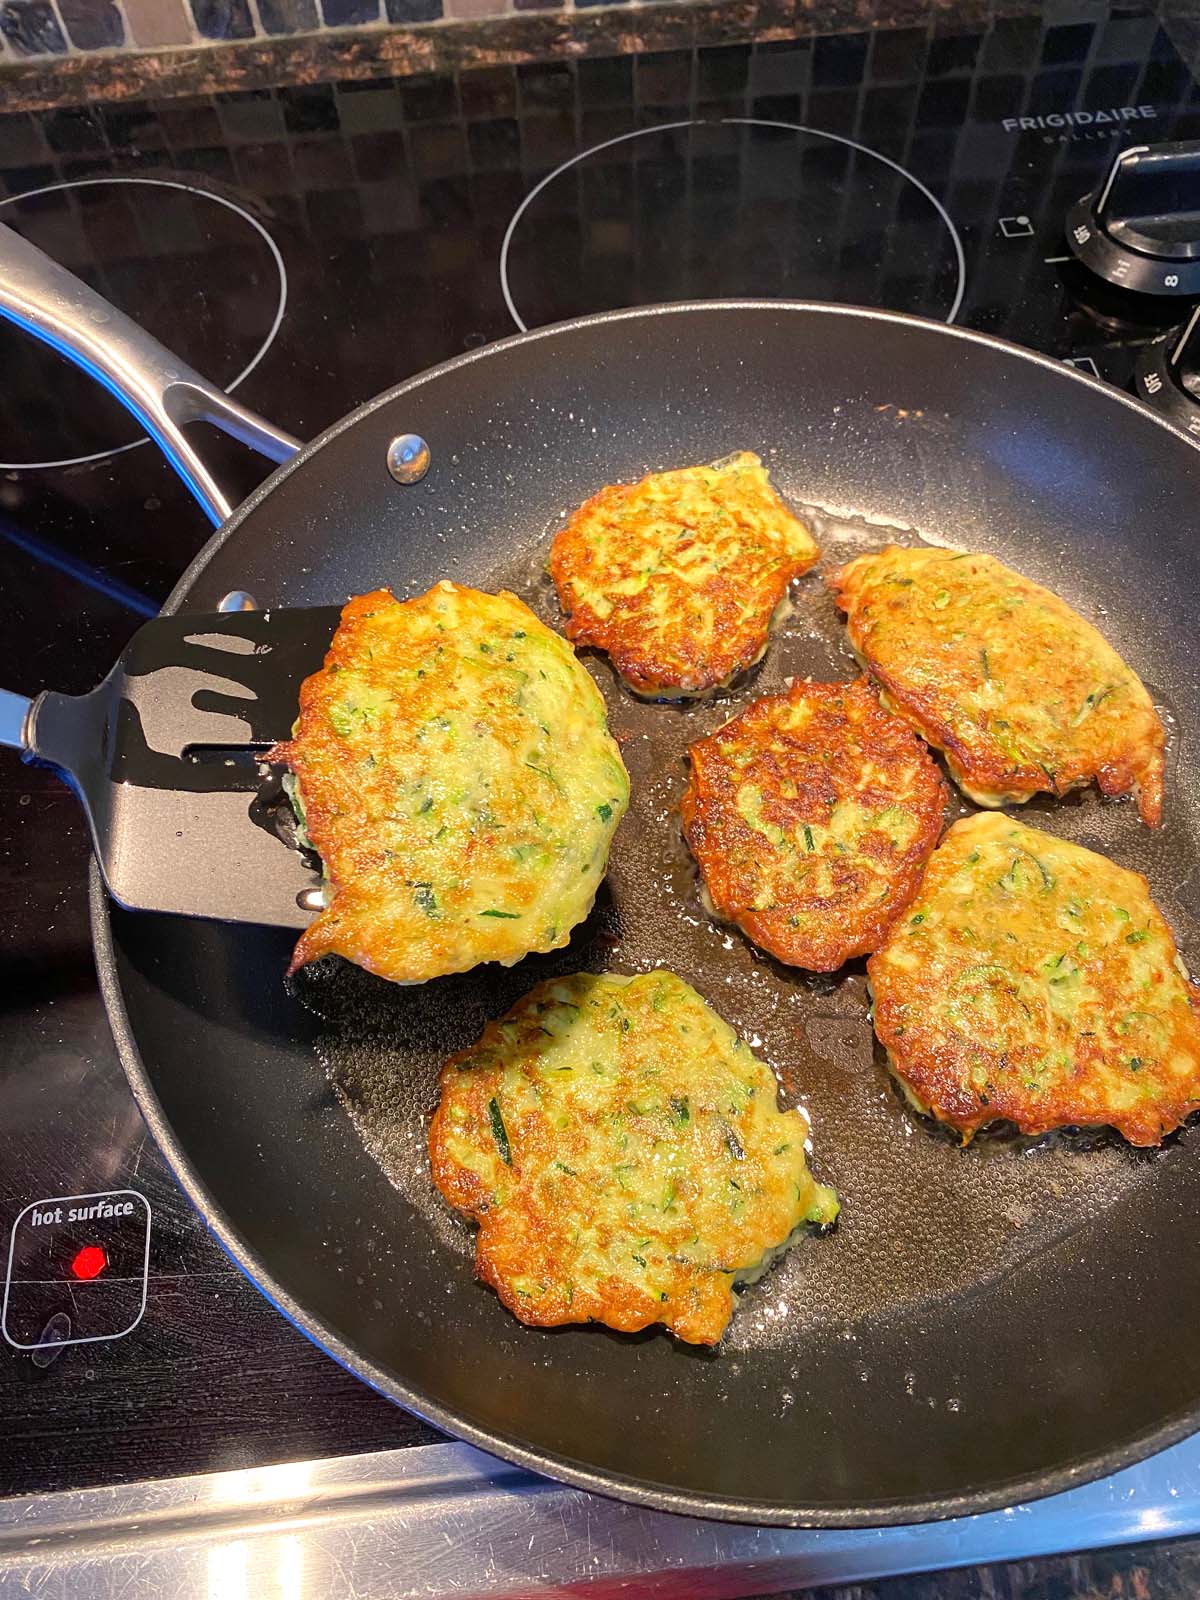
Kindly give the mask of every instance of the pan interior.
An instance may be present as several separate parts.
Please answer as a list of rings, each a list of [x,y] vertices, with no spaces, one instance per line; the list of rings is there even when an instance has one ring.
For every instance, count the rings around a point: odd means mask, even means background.
[[[603,659],[588,658],[631,772],[633,795],[596,908],[564,952],[405,991],[341,964],[313,969],[284,991],[285,934],[113,914],[120,985],[161,1134],[187,1183],[221,1214],[252,1271],[298,1305],[313,1332],[397,1397],[492,1447],[596,1484],[694,1510],[769,1520],[906,1520],[994,1502],[1108,1468],[1187,1425],[1200,1393],[1200,1351],[1189,1334],[1200,1305],[1189,1222],[1200,1190],[1193,1131],[1145,1153],[1108,1138],[982,1139],[965,1152],[902,1108],[874,1050],[861,962],[826,978],[784,968],[705,915],[677,819],[686,745],[791,675],[849,679],[857,669],[818,571],[797,583],[791,612],[758,673],[726,698],[688,708],[643,704],[622,690]],[[894,537],[986,550],[1051,586],[1098,623],[1148,681],[1170,729],[1166,828],[1152,835],[1128,805],[1102,803],[1094,793],[1025,807],[1029,820],[1145,872],[1187,955],[1200,932],[1200,881],[1194,877],[1196,794],[1187,759],[1196,720],[1193,668],[1182,641],[1200,582],[1180,512],[1200,484],[1199,456],[1142,413],[1044,362],[905,320],[773,307],[715,307],[582,324],[466,362],[395,396],[326,443],[256,504],[197,578],[189,605],[239,585],[279,603],[324,603],[384,582],[403,598],[441,577],[518,592],[552,625],[562,622],[542,562],[563,512],[603,483],[748,447],[762,453],[778,485],[818,532],[822,571]],[[784,1099],[810,1111],[818,1172],[840,1188],[844,1219],[832,1238],[805,1242],[745,1296],[719,1355],[593,1329],[525,1330],[470,1275],[471,1236],[431,1192],[423,1139],[439,1064],[544,975],[583,968],[635,972],[658,964],[691,981],[777,1071]],[[432,442],[435,468],[417,491],[399,491],[381,468],[388,438],[415,428]]]

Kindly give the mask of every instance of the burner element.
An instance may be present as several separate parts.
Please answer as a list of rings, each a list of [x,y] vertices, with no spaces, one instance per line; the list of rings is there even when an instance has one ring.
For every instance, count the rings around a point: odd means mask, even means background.
[[[0,201],[0,220],[72,270],[181,357],[227,391],[234,390],[259,363],[278,333],[287,303],[287,274],[279,248],[260,221],[235,201],[178,180],[110,176],[52,185]],[[18,329],[0,323],[0,457],[0,472],[73,466],[102,459],[148,442],[122,404],[58,355]]]
[[[957,229],[941,202],[920,180],[889,157],[842,136],[798,124],[732,117],[719,122],[688,121],[634,130],[584,151],[545,176],[524,199],[509,223],[501,251],[501,285],[511,317],[521,330],[579,315],[641,304],[736,297],[810,299],[879,306],[954,321],[965,291],[965,257]]]

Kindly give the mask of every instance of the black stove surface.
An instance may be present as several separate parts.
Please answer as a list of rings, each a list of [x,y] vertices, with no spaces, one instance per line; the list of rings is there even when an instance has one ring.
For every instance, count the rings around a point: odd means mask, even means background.
[[[462,73],[461,77],[335,84],[0,117],[0,221],[13,224],[284,429],[306,438],[373,393],[467,347],[576,313],[661,299],[749,294],[839,299],[914,311],[1011,337],[1127,385],[1138,348],[1185,310],[1103,289],[1065,257],[1063,216],[1122,146],[1200,136],[1200,91],[1162,25],[1139,9],[1074,22],[1008,18],[976,31],[926,28]],[[0,1250],[41,1266],[5,1304],[0,1362],[0,1492],[25,1492],[407,1444],[437,1435],[358,1383],[295,1332],[225,1258],[173,1183],[125,1087],[96,988],[86,922],[87,838],[75,802],[54,776],[0,755]],[[0,640],[0,684],[22,691],[90,689],[207,537],[208,527],[178,481],[117,407],[51,354],[0,325],[0,576],[8,620]],[[263,469],[238,446],[214,438],[209,458],[233,496],[249,491]]]

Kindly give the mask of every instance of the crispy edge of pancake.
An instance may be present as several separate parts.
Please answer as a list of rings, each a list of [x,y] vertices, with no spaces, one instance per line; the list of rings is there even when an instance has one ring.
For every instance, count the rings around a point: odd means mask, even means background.
[[[1150,827],[1161,826],[1165,759],[1165,730],[1141,679],[1102,634],[1062,598],[991,557],[969,553],[1012,576],[1041,601],[1047,602],[1083,637],[1091,636],[1112,656],[1145,697],[1151,738],[1130,738],[1125,749],[1112,759],[1089,758],[1083,745],[1075,747],[1073,760],[1065,753],[1052,771],[1036,762],[1005,757],[989,734],[973,739],[960,735],[949,718],[954,699],[942,690],[914,690],[905,671],[878,659],[856,625],[870,572],[893,556],[917,553],[901,546],[891,545],[856,558],[826,576],[838,606],[847,613],[848,630],[857,660],[878,681],[884,704],[906,718],[927,741],[944,753],[950,774],[963,793],[976,804],[993,809],[1026,802],[1038,792],[1060,796],[1094,782],[1105,797],[1135,795],[1142,820]],[[963,555],[937,547],[921,547],[951,558]]]
[[[915,1110],[957,1130],[965,1145],[989,1122],[1012,1123],[1021,1134],[1036,1136],[1064,1128],[1111,1126],[1134,1146],[1156,1146],[1200,1106],[1200,991],[1183,968],[1170,927],[1153,900],[1146,878],[1096,853],[994,811],[963,818],[951,828],[929,864],[920,893],[867,964],[875,1031],[903,1097]],[[1071,1049],[1084,1057],[1080,1072],[1072,1062],[1060,1063],[1045,1076],[1054,1093],[1039,1093],[1014,1075],[1029,1069],[1023,1059],[1012,1063],[1012,1047],[998,1054],[959,1028],[948,1041],[931,1021],[954,1002],[965,976],[996,975],[997,1005],[1009,1004],[1032,1018],[1042,974],[1064,982],[1048,959],[1040,964],[1038,977],[1014,963],[1005,966],[975,922],[961,911],[952,928],[973,930],[963,955],[980,957],[956,972],[935,976],[937,958],[949,941],[930,946],[927,919],[963,894],[949,895],[947,884],[1002,843],[1011,829],[1019,836],[1004,846],[1016,859],[1026,857],[1033,895],[1054,895],[1066,862],[1086,873],[1088,885],[1100,877],[1100,892],[1090,900],[1068,895],[1064,914],[1072,924],[1071,905],[1080,903],[1078,929],[1055,921],[1073,967],[1110,948],[1125,972],[1147,943],[1161,954],[1155,968],[1164,982],[1181,985],[1167,1050],[1181,1049],[1191,1062],[1190,1093],[1169,1088],[1150,1095],[1131,1057],[1119,1102],[1104,1098],[1105,1078],[1117,1070],[1107,1049],[1082,1044],[1098,1033],[1071,1033]],[[1108,945],[1092,949],[1086,937],[1094,918],[1108,913],[1116,929]],[[1121,1015],[1115,1029],[1144,1013],[1121,1009],[1122,990],[1112,994],[1102,1016]],[[911,938],[923,947],[913,952],[918,976],[906,980],[904,944]],[[1045,1040],[1043,1055],[1055,1047],[1053,1030],[1030,1023],[1030,1039]],[[1018,914],[992,919],[997,932],[1009,936]],[[1028,932],[1015,948],[1023,954],[1032,945]],[[1124,1089],[1137,1083],[1139,1094],[1131,1099]],[[1169,1070],[1160,1064],[1154,1082],[1163,1079]],[[1136,919],[1119,900],[1138,907]],[[1087,954],[1079,954],[1077,940],[1081,933]],[[1047,999],[1043,1015],[1053,1015],[1053,1002]],[[1057,895],[1046,910],[1059,908]]]
[[[865,675],[850,683],[793,682],[785,693],[760,698],[713,733],[689,746],[691,771],[680,805],[684,836],[698,864],[713,915],[740,928],[755,943],[782,962],[825,973],[875,949],[917,891],[925,865],[941,833],[948,794],[937,767],[906,721],[885,710]],[[778,899],[769,911],[746,906],[731,856],[757,845],[777,858],[779,849],[737,811],[737,790],[757,772],[770,777],[762,758],[762,739],[779,733],[772,713],[807,701],[815,710],[808,738],[796,740],[795,766],[775,772],[775,789],[788,780],[804,787],[794,800],[771,794],[771,785],[759,782],[754,786],[775,803],[794,835],[808,822],[817,828],[819,844],[811,856],[796,856],[796,866],[811,860],[849,869],[865,857],[881,860],[887,853],[884,833],[877,848],[866,849],[866,841],[844,855],[829,827],[835,806],[872,793],[882,813],[900,806],[916,823],[915,833],[896,861],[886,900],[878,900],[879,877],[869,886],[876,897],[869,907],[857,899],[831,904],[792,927],[779,918],[797,914],[806,899],[797,887],[794,899]],[[761,760],[741,771],[735,783],[724,751],[733,743],[754,750]],[[856,771],[849,783],[833,767],[852,727],[855,731]],[[864,788],[862,762],[872,763],[878,776]],[[909,775],[907,792],[894,781],[903,770]]]
[[[539,1328],[594,1321],[625,1333],[661,1324],[686,1343],[716,1344],[734,1312],[733,1286],[755,1281],[811,1224],[828,1229],[840,1209],[835,1191],[813,1179],[804,1155],[809,1123],[803,1112],[779,1110],[775,1077],[693,987],[671,973],[657,970],[636,976],[578,974],[541,983],[444,1066],[428,1138],[433,1182],[445,1201],[477,1222],[476,1272],[520,1321]],[[758,1235],[745,1222],[716,1230],[697,1217],[698,1194],[734,1213],[735,1176],[748,1186],[756,1170],[772,1189],[764,1197]],[[604,1253],[616,1247],[631,1264],[613,1272],[580,1272],[580,1255],[594,1243]],[[604,1181],[623,1157],[630,1161],[619,1185]],[[557,1084],[565,1097],[564,1126],[555,1128]],[[682,1256],[697,1243],[718,1266]],[[671,1140],[678,1141],[691,1163],[669,1160]],[[561,1070],[573,1049],[579,1070]],[[559,1070],[537,1070],[552,1055]],[[536,1075],[540,1084],[524,1094],[525,1081]],[[639,1205],[636,1223],[628,1215],[631,1199]]]
[[[772,630],[787,612],[789,585],[815,565],[820,553],[808,527],[791,512],[769,480],[767,470],[752,452],[737,452],[719,461],[648,474],[636,483],[607,485],[578,507],[554,537],[547,565],[566,619],[565,633],[573,642],[606,652],[623,683],[637,696],[655,701],[704,699],[734,684],[766,656]],[[624,504],[670,480],[687,481],[712,470],[733,479],[735,463],[745,463],[763,479],[752,511],[771,516],[792,535],[801,535],[807,546],[803,553],[764,564],[745,562],[746,571],[716,579],[714,593],[727,609],[744,606],[748,594],[756,601],[749,617],[718,623],[720,656],[687,647],[686,637],[673,645],[646,633],[643,607],[622,609],[618,599],[609,615],[601,615],[582,591],[602,587],[587,580],[597,525],[603,527]],[[619,568],[604,575],[612,584],[625,581]],[[686,604],[689,591],[684,586],[679,605]]]

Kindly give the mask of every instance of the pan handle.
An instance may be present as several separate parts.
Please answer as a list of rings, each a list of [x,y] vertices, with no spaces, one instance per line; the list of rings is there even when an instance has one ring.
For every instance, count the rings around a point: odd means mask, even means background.
[[[299,441],[247,410],[180,360],[130,318],[113,307],[80,280],[6,225],[0,225],[0,315],[40,338],[97,379],[125,405],[151,435],[214,525],[223,522],[233,507],[182,430],[190,421],[208,421],[275,462],[284,462],[300,447]]]
[[[0,745],[24,751],[29,747],[27,733],[32,703],[29,698],[4,689],[0,689]]]

